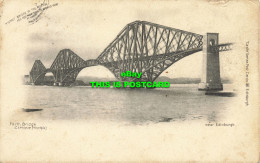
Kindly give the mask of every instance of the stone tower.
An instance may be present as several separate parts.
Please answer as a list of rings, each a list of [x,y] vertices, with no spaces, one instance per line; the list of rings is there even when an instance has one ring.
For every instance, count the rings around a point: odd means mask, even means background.
[[[220,73],[219,53],[219,52],[216,47],[217,47],[219,41],[218,38],[218,33],[207,33],[203,38],[203,64],[202,73],[201,82],[199,85],[199,90],[223,90],[223,86],[221,82]]]

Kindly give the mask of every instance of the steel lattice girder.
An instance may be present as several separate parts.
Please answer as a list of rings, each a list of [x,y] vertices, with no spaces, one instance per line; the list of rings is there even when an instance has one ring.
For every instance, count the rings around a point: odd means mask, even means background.
[[[227,51],[232,50],[233,46],[233,43],[229,43],[225,44],[220,44],[215,47],[214,46],[214,51],[219,51],[219,52],[223,51]]]
[[[30,72],[30,78],[31,82],[37,84],[43,81],[45,75],[45,71],[46,69],[42,62],[39,60],[35,60],[35,61],[32,68]]]
[[[50,70],[54,75],[55,82],[63,82],[67,83],[74,82],[78,74],[81,70],[87,66],[86,62],[80,57],[74,53],[74,52],[69,49],[65,49],[60,51],[50,68]]]
[[[186,51],[195,50],[199,48],[202,49],[202,35],[197,34],[176,29],[147,22],[141,21],[137,21],[127,25],[109,45],[101,54],[97,59],[99,63],[107,67],[111,71],[112,71],[119,80],[125,80],[127,79],[120,76],[121,72],[127,71],[138,72],[144,72],[149,69],[149,73],[147,72],[147,77],[141,76],[147,80],[151,81],[155,80],[153,73],[158,71],[157,67],[153,66],[157,61],[157,59],[163,60],[171,55],[179,53]],[[161,72],[165,70],[160,69]]]
[[[78,74],[82,69],[89,66],[102,65],[106,67],[120,80],[136,80],[134,79],[121,77],[121,72],[129,71],[136,72],[142,72],[142,78],[137,80],[148,81],[153,81],[166,69],[174,63],[191,54],[202,50],[202,35],[197,34],[152,23],[143,21],[136,21],[125,26],[121,32],[117,36],[101,54],[96,60],[89,60],[85,61],[69,49],[65,49],[60,51],[50,68],[51,69],[46,69],[40,60],[36,60],[30,73],[31,81],[35,83],[43,80],[46,73],[48,72],[52,72],[54,76],[55,82],[72,83],[75,81]],[[232,44],[223,44],[212,47],[212,50],[223,51],[232,50]]]

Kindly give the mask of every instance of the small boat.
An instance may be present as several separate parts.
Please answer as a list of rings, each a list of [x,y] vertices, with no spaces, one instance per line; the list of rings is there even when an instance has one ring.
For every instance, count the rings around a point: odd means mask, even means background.
[[[173,118],[166,117],[162,117],[162,119],[158,121],[161,122],[170,122]]]
[[[44,109],[33,109],[27,108],[23,108],[21,109],[25,112],[31,112],[38,111],[42,111]]]
[[[220,92],[216,91],[208,91],[204,94],[207,95],[219,96],[228,97],[232,97],[236,96],[235,92],[230,92],[218,91]]]

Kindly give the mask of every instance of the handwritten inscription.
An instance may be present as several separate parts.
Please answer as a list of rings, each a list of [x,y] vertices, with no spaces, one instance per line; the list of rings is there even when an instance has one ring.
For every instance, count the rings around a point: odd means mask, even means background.
[[[9,24],[13,22],[19,22],[23,20],[27,20],[29,24],[33,24],[37,22],[38,22],[42,15],[46,10],[56,6],[59,4],[57,3],[53,4],[49,4],[49,2],[45,2],[45,0],[41,3],[37,3],[35,4],[36,6],[20,14],[15,17],[14,17],[5,23],[5,24]]]

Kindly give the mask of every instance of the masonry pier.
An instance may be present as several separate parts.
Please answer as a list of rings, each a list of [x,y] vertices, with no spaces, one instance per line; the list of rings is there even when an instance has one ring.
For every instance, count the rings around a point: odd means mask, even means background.
[[[217,47],[218,47],[219,40],[218,39],[218,33],[207,33],[203,38],[203,62],[202,73],[201,82],[198,89],[201,90],[223,90],[223,84],[221,83],[220,72],[219,52]]]

